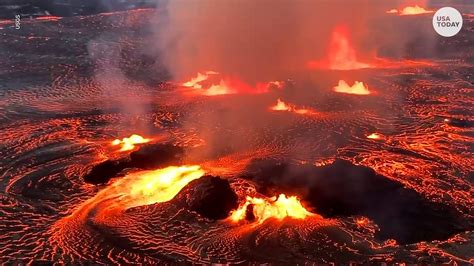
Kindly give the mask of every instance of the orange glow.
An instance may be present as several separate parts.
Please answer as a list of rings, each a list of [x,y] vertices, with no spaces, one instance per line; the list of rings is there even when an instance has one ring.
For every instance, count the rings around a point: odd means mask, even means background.
[[[281,220],[286,217],[289,217],[297,219],[303,219],[308,216],[313,215],[303,207],[301,203],[296,196],[291,196],[287,197],[285,194],[280,194],[278,198],[274,197],[268,199],[253,197],[246,197],[246,202],[242,205],[236,210],[231,213],[230,219],[235,222],[245,219],[246,214],[248,206],[252,204],[253,206],[253,214],[256,220],[261,223],[267,219],[271,218],[275,218]]]
[[[316,112],[312,110],[308,109],[302,109],[298,108],[293,105],[286,103],[280,99],[277,99],[277,103],[273,106],[270,107],[270,110],[275,111],[285,111],[292,112],[298,114],[316,114]]]
[[[413,6],[407,6],[400,10],[394,9],[387,10],[386,13],[393,14],[397,14],[401,16],[410,15],[415,15],[431,13],[435,12],[431,10],[427,10],[422,7],[421,7],[417,5]]]
[[[142,171],[129,174],[119,179],[99,192],[92,198],[82,203],[73,215],[78,214],[92,210],[102,205],[104,213],[109,213],[134,207],[164,202],[171,200],[190,182],[203,176],[206,173],[197,165],[186,165],[184,166],[172,166],[156,170]]]
[[[381,139],[384,137],[380,134],[376,133],[372,133],[366,137],[369,139]]]
[[[200,83],[207,80],[208,79],[210,75],[218,74],[217,72],[211,71],[207,71],[203,73],[198,72],[196,77],[191,78],[189,81],[183,83],[182,86],[187,87],[198,89],[202,89],[202,85]]]
[[[350,86],[343,80],[339,80],[338,85],[333,88],[335,92],[351,94],[362,95],[368,95],[372,93],[368,90],[367,84],[366,86],[363,82],[355,81],[354,85]]]
[[[121,145],[120,151],[126,151],[133,150],[137,144],[141,144],[146,143],[151,141],[150,139],[142,137],[142,136],[136,134],[132,134],[129,138],[126,137],[121,140],[120,139],[116,139],[110,143],[114,146]]]
[[[281,81],[271,81],[267,83],[267,85],[268,87],[273,86],[279,89],[280,89],[283,87],[284,83]]]
[[[193,166],[172,166],[161,169],[136,173],[128,176],[125,190],[128,191],[120,198],[128,208],[136,206],[147,205],[171,200],[190,182],[203,176],[205,172],[201,168],[200,166],[195,165]]]
[[[235,77],[224,76],[217,72],[213,71],[207,71],[205,72],[198,72],[196,76],[185,82],[181,83],[182,86],[188,88],[192,88],[194,93],[201,95],[209,96],[230,94],[245,93],[254,94],[265,93],[274,88],[281,89],[284,83],[280,81],[263,82],[257,83],[254,87],[242,81]]]
[[[359,226],[363,226],[368,224],[369,222],[367,218],[364,217],[356,219],[356,225]]]
[[[391,9],[385,12],[389,14],[394,14],[398,13],[398,9]]]
[[[53,16],[39,16],[41,17],[36,17],[37,20],[43,20],[56,21],[60,19],[61,19],[61,17]]]
[[[402,9],[400,13],[400,15],[415,15],[422,14],[431,13],[434,11],[428,10],[427,10],[417,5],[413,6],[408,6]]]
[[[271,107],[271,110],[278,111],[291,111],[292,109],[292,107],[291,107],[280,99],[277,99],[277,104]]]
[[[380,68],[386,68],[415,67],[427,67],[434,66],[437,64],[436,63],[424,60],[406,60],[408,59],[400,60],[391,60],[389,59],[376,57],[374,60],[375,62],[375,67]]]
[[[368,68],[372,66],[366,63],[358,62],[355,49],[351,45],[348,32],[345,27],[339,26],[333,31],[331,39],[327,53],[329,58],[319,61],[311,61],[307,64],[309,68],[327,68],[335,70],[350,70],[355,69]]]
[[[327,57],[320,60],[310,61],[306,64],[309,69],[321,69],[344,70],[349,70],[371,68],[395,68],[418,67],[427,67],[436,65],[435,63],[427,61],[406,60],[393,60],[374,56],[376,52],[372,52],[370,62],[361,62],[357,57],[357,53],[355,49],[351,44],[348,31],[344,25],[334,28],[327,52]],[[386,12],[388,13],[397,13],[400,11],[393,9]],[[433,11],[426,11],[427,13],[431,13]],[[410,8],[407,12],[412,12]]]
[[[228,86],[228,85],[224,80],[220,80],[220,83],[217,85],[212,85],[206,90],[201,93],[204,95],[210,96],[215,95],[233,94],[237,92],[235,91],[234,91],[232,87]]]

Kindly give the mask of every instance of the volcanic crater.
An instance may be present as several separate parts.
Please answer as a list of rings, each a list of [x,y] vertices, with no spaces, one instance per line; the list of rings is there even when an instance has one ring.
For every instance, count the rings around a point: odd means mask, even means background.
[[[453,38],[408,39],[380,48],[379,57],[361,53],[351,44],[349,25],[328,28],[328,49],[301,62],[301,67],[282,76],[258,75],[260,64],[242,69],[242,73],[255,73],[247,80],[225,69],[200,69],[185,79],[176,79],[164,65],[167,54],[156,54],[149,50],[156,32],[147,23],[164,14],[159,9],[140,9],[83,16],[25,19],[19,32],[9,20],[1,23],[3,33],[0,43],[4,56],[0,65],[0,238],[0,262],[8,264],[188,264],[230,263],[234,264],[387,263],[473,264],[473,141],[472,137],[474,20],[469,8],[461,5],[466,11],[463,30]],[[390,22],[391,32],[401,34],[404,24],[421,30],[431,10],[400,9],[383,9],[379,15]],[[238,36],[227,36],[245,48],[248,43]],[[395,54],[402,45],[405,57],[389,57]],[[296,36],[279,35],[270,36],[290,40]],[[267,43],[262,51],[273,51]],[[280,65],[272,62],[266,70]],[[223,51],[213,48],[213,56]],[[239,57],[243,48],[231,55]],[[435,43],[429,50],[426,42]],[[192,44],[203,44],[197,39]]]

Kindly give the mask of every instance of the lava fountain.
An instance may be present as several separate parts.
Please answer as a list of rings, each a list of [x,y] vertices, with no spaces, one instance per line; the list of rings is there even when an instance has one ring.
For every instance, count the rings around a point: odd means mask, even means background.
[[[296,196],[288,196],[281,194],[277,197],[279,198],[273,197],[269,199],[247,196],[245,203],[236,210],[231,213],[230,219],[235,222],[237,222],[246,219],[249,215],[250,212],[251,219],[261,223],[270,218],[274,218],[280,220],[284,219],[286,217],[290,217],[296,219],[303,219],[309,216],[315,215],[305,209]]]
[[[348,85],[346,81],[342,80],[339,80],[338,85],[333,88],[334,91],[340,93],[352,94],[361,95],[368,95],[372,93],[368,90],[368,86],[363,83],[364,82],[355,81],[355,82],[352,86]]]
[[[351,44],[348,31],[345,26],[339,26],[334,29],[329,45],[327,53],[327,58],[322,60],[316,61],[312,61],[308,62],[307,66],[312,69],[324,69],[326,68],[334,70],[349,70],[367,68],[373,67],[370,64],[361,62],[357,58],[356,51]]]
[[[197,89],[201,89],[202,87],[202,85],[200,83],[207,80],[208,79],[210,75],[218,74],[217,72],[211,71],[207,71],[203,73],[199,72],[198,72],[196,77],[191,78],[190,80],[185,82],[182,84],[184,87],[188,87]]]
[[[198,72],[196,76],[191,78],[187,81],[181,83],[181,86],[184,87],[193,89],[193,93],[200,95],[210,96],[232,94],[242,93],[255,94],[265,93],[274,88],[282,88],[283,84],[281,81],[260,82],[252,86],[248,84],[236,77],[231,77],[222,75],[218,72],[212,71],[206,71],[202,72]]]
[[[383,139],[383,135],[382,135],[378,133],[371,133],[371,134],[366,136],[366,138],[371,139],[378,140]]]
[[[426,10],[426,9],[417,5],[414,6],[407,6],[401,9],[391,9],[387,11],[386,12],[386,13],[391,14],[397,14],[401,16],[412,15],[416,15],[432,13],[435,11],[430,10]]]
[[[132,150],[135,148],[137,144],[142,144],[147,143],[151,141],[151,139],[145,138],[141,136],[136,134],[132,134],[130,137],[126,137],[121,140],[120,139],[116,139],[111,142],[111,146],[116,146],[121,145],[121,147],[119,151],[127,151]]]
[[[305,114],[309,115],[313,114],[317,114],[318,113],[314,111],[309,109],[302,108],[298,108],[295,106],[291,104],[289,104],[285,102],[280,99],[277,99],[277,103],[269,108],[272,111],[283,111],[292,112],[298,114]]]
[[[394,60],[386,58],[382,58],[375,55],[375,51],[371,51],[371,56],[370,63],[358,61],[356,49],[352,45],[349,33],[345,26],[338,26],[333,30],[331,39],[327,51],[327,57],[320,60],[310,61],[306,64],[307,68],[312,69],[350,70],[373,68],[389,68],[412,67],[426,67],[435,66],[437,63],[425,60],[410,60],[406,59],[402,60]],[[396,9],[387,11],[387,13],[399,12]],[[408,9],[408,13],[413,13],[416,11],[409,11],[412,9]],[[429,13],[433,11],[425,11]]]

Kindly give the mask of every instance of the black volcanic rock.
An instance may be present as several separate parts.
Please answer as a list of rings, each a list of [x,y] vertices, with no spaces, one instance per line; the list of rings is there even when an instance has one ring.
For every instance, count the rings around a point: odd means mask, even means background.
[[[169,144],[155,144],[153,145],[147,145],[142,147],[138,150],[131,153],[130,158],[129,166],[127,167],[132,167],[146,169],[152,169],[156,168],[161,167],[167,164],[177,164],[181,162],[181,158],[184,156],[184,152],[183,148]]]
[[[125,167],[126,162],[117,160],[115,161],[111,160],[107,160],[92,167],[88,173],[83,176],[85,182],[92,184],[101,184],[106,183],[112,178],[120,173]]]
[[[34,17],[47,15],[64,16],[90,15],[99,13],[150,7],[154,7],[157,3],[152,0],[136,0],[118,1],[114,0],[110,1],[98,0],[81,1],[49,0],[37,0],[33,1],[29,0],[2,0],[0,3],[0,18],[5,19],[12,19],[16,14],[20,14],[23,17]]]
[[[159,168],[181,163],[181,159],[184,155],[184,150],[180,147],[175,146],[171,144],[151,144],[149,145],[143,146],[138,150],[131,153],[129,157],[117,160],[107,160],[92,167],[90,171],[83,176],[85,182],[92,184],[100,184],[107,183],[111,178],[115,177],[123,170],[127,168],[152,169]]]
[[[448,118],[450,119],[446,119],[446,123],[451,126],[455,127],[464,128],[469,128],[474,127],[474,121],[464,119]]]
[[[246,209],[245,218],[248,221],[254,221],[256,219],[253,209],[254,211],[254,204],[249,204]]]
[[[394,180],[376,173],[373,169],[363,166],[355,165],[348,161],[337,159],[331,164],[319,167],[312,165],[299,165],[269,160],[254,161],[247,169],[246,178],[252,178],[259,186],[258,191],[269,196],[275,195],[275,191],[300,195],[304,201],[311,205],[311,209],[325,217],[339,217],[361,215],[368,217],[374,221],[381,229],[376,236],[381,239],[394,239],[403,244],[446,239],[455,234],[473,228],[465,220],[460,212],[447,205],[430,201],[415,191]]]
[[[229,216],[230,211],[238,207],[238,198],[235,192],[231,188],[228,181],[219,177],[207,175],[189,183],[176,197],[178,201],[182,201],[189,209],[198,213],[202,216],[211,219],[223,219]]]

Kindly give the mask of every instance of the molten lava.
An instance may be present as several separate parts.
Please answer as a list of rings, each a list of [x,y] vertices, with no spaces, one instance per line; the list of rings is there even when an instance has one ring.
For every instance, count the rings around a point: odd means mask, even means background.
[[[412,67],[427,67],[436,65],[435,63],[424,60],[394,60],[373,56],[373,52],[369,63],[361,62],[357,59],[357,55],[356,51],[351,44],[348,32],[346,28],[342,26],[339,26],[334,29],[327,53],[327,58],[321,60],[311,61],[307,62],[307,67],[311,69],[321,69],[344,70],[349,70],[369,68],[389,68]],[[398,13],[399,10],[393,9],[386,12],[388,13]],[[426,11],[429,13],[433,11]]]
[[[114,146],[121,145],[120,151],[126,151],[133,150],[137,144],[141,144],[146,143],[151,141],[150,139],[142,137],[142,136],[136,134],[132,134],[129,138],[126,137],[121,140],[120,139],[116,139],[110,143]]]
[[[391,10],[387,10],[386,13],[390,14],[394,14],[398,13],[398,9],[389,9]]]
[[[209,77],[209,71],[207,72],[205,72],[205,74],[198,72],[196,77],[192,78],[188,81],[183,83],[182,86],[187,87],[198,89],[201,89],[202,87],[201,82],[207,80]]]
[[[200,166],[195,165],[191,166],[171,166],[166,168],[155,170],[136,173],[131,175],[128,183],[126,190],[129,190],[120,198],[127,204],[125,204],[128,208],[136,206],[147,205],[155,203],[164,202],[168,201],[174,198],[176,194],[180,191],[190,182],[203,176],[205,172],[201,168]],[[121,185],[121,181],[113,184]]]
[[[331,39],[327,53],[329,58],[318,61],[311,61],[307,64],[309,68],[327,68],[335,70],[350,70],[355,69],[368,68],[372,66],[366,63],[358,62],[355,49],[351,45],[348,32],[345,27],[339,26],[333,31]]]
[[[260,223],[270,218],[275,218],[281,220],[286,217],[289,217],[297,219],[303,219],[313,214],[306,210],[296,196],[287,196],[281,193],[278,198],[274,197],[268,199],[253,197],[247,197],[245,203],[236,210],[231,213],[230,219],[235,222],[245,219],[248,211],[249,206],[252,206],[252,213],[256,221]]]
[[[368,90],[367,84],[366,86],[363,82],[355,81],[354,85],[350,86],[343,80],[339,80],[338,85],[333,88],[335,92],[351,94],[362,95],[368,95],[372,93]]]
[[[157,203],[166,202],[172,199],[190,182],[203,176],[206,173],[197,165],[186,165],[182,166],[172,166],[155,170],[137,172],[125,175],[100,191],[92,198],[82,203],[71,216],[72,217],[93,211],[98,215],[100,213],[107,216],[113,213],[121,212],[129,208]]]
[[[198,72],[196,76],[185,82],[181,84],[184,87],[195,89],[193,92],[202,95],[209,96],[230,94],[243,93],[255,94],[268,92],[272,88],[281,88],[283,85],[283,83],[279,81],[262,82],[258,83],[254,86],[252,86],[242,81],[235,77],[224,76],[217,72],[213,71],[207,71],[202,73]]]
[[[211,85],[208,89],[203,91],[202,94],[207,96],[218,95],[233,94],[237,93],[237,91],[233,89],[235,88],[229,86],[229,82],[224,80],[220,80],[219,84],[215,85],[216,84]]]
[[[38,20],[47,21],[56,21],[62,18],[63,17],[53,16],[40,16],[35,18]]]
[[[219,73],[212,71],[207,71],[203,73],[199,72],[198,72],[196,77],[191,78],[190,80],[183,83],[182,85],[185,87],[197,89],[202,89],[202,87],[201,82],[206,81],[209,77],[211,75],[215,75],[219,74]]]
[[[387,11],[386,12],[386,13],[393,14],[397,14],[401,16],[410,15],[417,15],[431,13],[435,12],[431,10],[427,10],[422,7],[416,5],[414,6],[407,6],[400,10],[396,9],[391,9]]]
[[[417,5],[413,6],[408,6],[402,9],[400,13],[400,15],[415,15],[422,14],[431,13],[435,12],[431,10],[427,10]]]
[[[378,133],[372,133],[366,137],[369,139],[378,139],[376,140],[381,139],[384,137],[380,134]]]
[[[280,99],[277,99],[277,104],[271,107],[271,110],[280,111],[290,111],[294,108],[291,107]]]
[[[368,224],[369,222],[367,218],[363,217],[359,218],[358,218],[354,221],[356,221],[356,225],[359,226],[364,226]]]
[[[275,111],[285,111],[292,112],[298,114],[316,114],[316,112],[312,110],[308,109],[304,109],[298,108],[293,105],[286,103],[280,99],[277,99],[277,103],[273,106],[270,107],[270,110]]]

